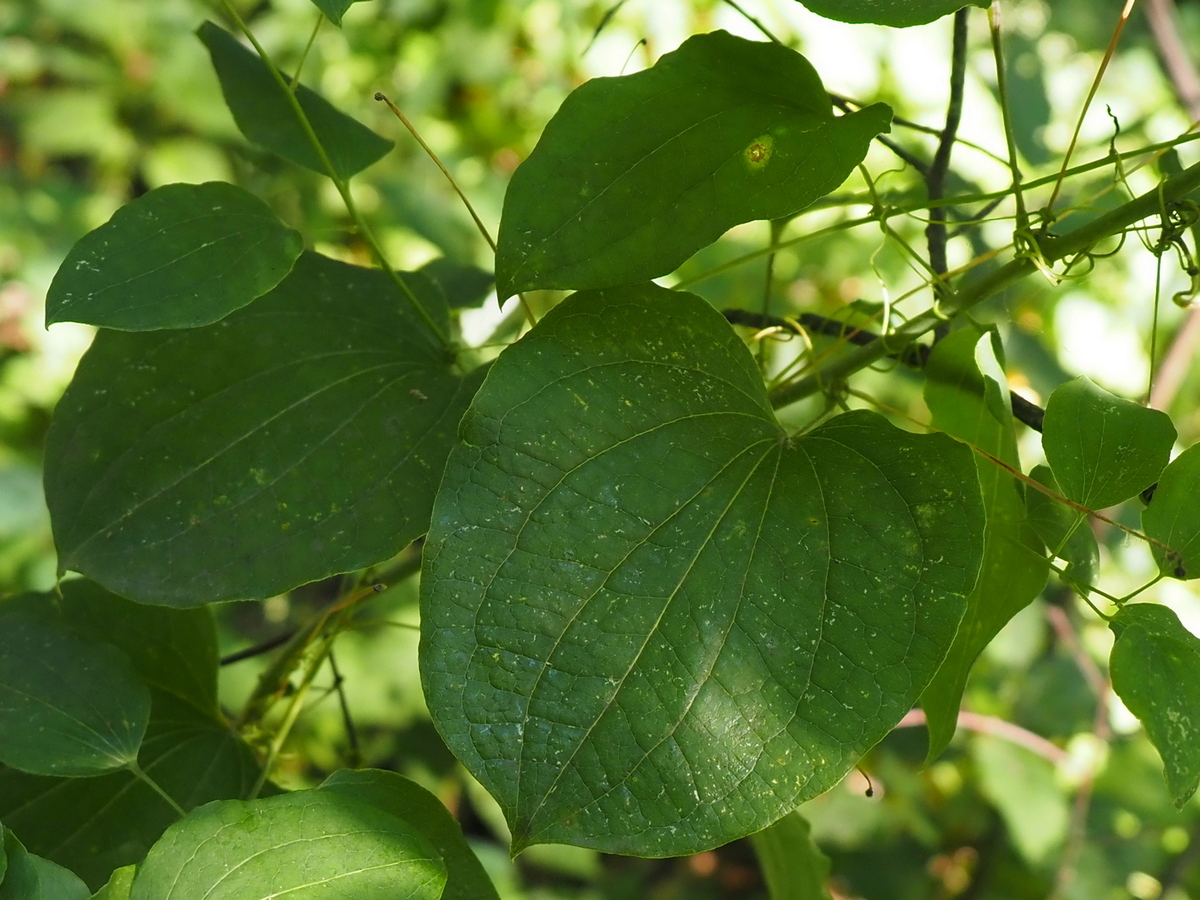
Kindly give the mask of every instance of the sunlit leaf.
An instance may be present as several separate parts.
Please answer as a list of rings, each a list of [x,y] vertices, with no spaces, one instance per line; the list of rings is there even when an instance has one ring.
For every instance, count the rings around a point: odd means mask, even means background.
[[[804,57],[781,45],[750,41],[719,31],[692,37],[650,69],[630,76],[593,79],[572,93],[549,122],[535,150],[513,175],[505,200],[496,259],[497,287],[501,300],[526,289],[608,287],[665,275],[738,223],[791,216],[839,185],[863,158],[873,136],[889,129],[891,109],[880,103],[848,116],[836,117],[818,75]]]
[[[1155,482],[1167,464],[1176,435],[1175,428],[1166,414],[1114,396],[1082,377],[1056,388],[1047,403],[1043,434],[1043,445],[1047,460],[1064,495],[1089,509],[1103,509],[1129,499]]]
[[[921,704],[926,713],[929,735],[928,760],[939,756],[954,735],[963,691],[975,659],[1006,623],[1037,596],[1045,584],[1049,571],[1039,538],[1026,519],[1025,506],[1016,479],[995,462],[978,454],[975,459],[987,518],[982,567],[968,601],[967,612],[944,662],[922,695]],[[1008,390],[999,359],[999,344],[993,333],[970,327],[953,333],[936,344],[926,365],[925,401],[930,410],[933,426],[966,442],[1013,469],[1020,469]]]
[[[133,881],[136,874],[136,865],[129,865],[116,869],[107,883],[93,896],[93,900],[129,900]]]
[[[153,190],[118,210],[107,223],[76,242],[59,269],[47,294],[47,325],[68,320],[133,331],[200,326],[215,322],[270,290],[284,278],[304,248],[301,234],[283,224],[261,200],[233,185],[213,182],[199,185],[173,184]]]
[[[1110,659],[1110,671],[1113,688],[1124,704],[1142,723],[1150,739],[1163,759],[1166,780],[1176,806],[1181,809],[1200,785],[1200,640],[1183,627],[1175,613],[1165,606],[1145,603],[1124,606],[1112,620],[1111,627],[1116,636]]]
[[[424,837],[440,854],[445,864],[448,876],[442,900],[499,900],[496,890],[479,861],[466,842],[460,825],[436,797],[414,782],[396,773],[374,769],[351,770],[343,769],[334,773],[320,786],[320,790],[334,792],[374,806],[403,820]]]
[[[573,843],[615,852],[660,856],[700,851],[760,830],[835,783],[909,710],[949,647],[978,568],[984,520],[969,450],[944,436],[912,436],[868,411],[844,414],[801,438],[788,437],[775,418],[752,356],[720,314],[699,297],[645,285],[575,295],[550,312],[530,334],[503,352],[460,427],[463,444],[451,454],[426,545],[422,583],[422,678],[434,721],[451,748],[500,803],[513,831],[515,851],[537,842]]]
[[[172,826],[152,848],[135,879],[130,900],[239,900],[285,896],[290,900],[321,900],[352,897],[356,900],[438,900],[446,880],[446,870],[436,851],[409,824],[371,805],[327,791],[304,791],[252,801],[224,801],[203,806]]]
[[[297,164],[326,175],[327,170],[289,101],[287,93],[277,82],[261,59],[227,32],[208,21],[197,32],[208,49],[226,101],[242,133],[250,140]],[[393,143],[336,109],[318,94],[300,84],[295,94],[325,152],[334,172],[342,179],[348,178],[380,159],[391,149]]]
[[[1200,494],[1200,443],[1184,451],[1164,469],[1149,506],[1142,512],[1142,525],[1147,535],[1159,543],[1150,545],[1162,572],[1170,577],[1185,579],[1200,577],[1200,503],[1196,502]]]
[[[63,568],[82,572],[124,596],[149,603],[188,607],[218,600],[266,597],[319,578],[387,560],[426,530],[434,494],[461,415],[482,375],[455,375],[448,357],[386,274],[306,253],[276,290],[213,326],[179,332],[100,333],[55,412],[45,451],[47,499]],[[438,288],[421,275],[407,274],[404,279],[444,323],[448,314]]]
[[[1026,505],[1029,522],[1050,552],[1068,563],[1067,575],[1083,585],[1094,585],[1098,576],[1099,564],[1099,547],[1086,515],[1034,488],[1026,488]],[[1039,465],[1031,470],[1030,477],[1061,496],[1061,490],[1049,466]]]
[[[826,884],[830,869],[830,861],[812,841],[810,825],[799,813],[793,811],[770,827],[753,835],[751,839],[767,885],[770,900],[830,900]]]
[[[907,27],[929,23],[969,5],[986,8],[990,5],[990,0],[799,0],[805,7],[822,16],[844,22],[859,24],[869,23],[897,27]]]
[[[126,657],[110,645],[83,641],[68,631],[17,614],[3,618],[3,639],[0,643],[0,763],[34,774],[76,776],[93,775],[124,767],[136,759],[150,713],[150,693],[136,677]]]

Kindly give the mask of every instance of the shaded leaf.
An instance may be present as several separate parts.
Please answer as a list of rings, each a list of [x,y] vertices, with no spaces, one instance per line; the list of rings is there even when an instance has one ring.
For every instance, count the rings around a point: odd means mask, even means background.
[[[793,811],[768,828],[753,835],[751,839],[767,885],[770,900],[830,900],[826,884],[830,869],[830,861],[812,841],[810,824],[797,812]]]
[[[4,639],[0,643],[0,762],[33,774],[77,776],[93,775],[123,767],[136,760],[150,713],[150,693],[136,677],[126,657],[110,645],[81,640],[66,630],[19,615],[4,617]]]
[[[304,248],[301,234],[283,224],[261,200],[233,185],[214,182],[199,185],[171,184],[151,191],[118,210],[108,222],[76,242],[57,272],[47,295],[46,324],[71,321],[133,331],[201,326],[215,322],[270,290],[285,277]]]
[[[71,871],[49,860],[30,854],[30,859],[37,873],[39,894],[42,900],[89,900],[91,892],[81,879]]]
[[[1082,585],[1095,585],[1099,569],[1099,547],[1086,515],[1036,489],[1026,489],[1026,505],[1029,522],[1050,552],[1068,563],[1067,574]],[[1031,470],[1030,477],[1061,496],[1062,492],[1049,466],[1038,465]]]
[[[0,828],[2,832],[4,852],[7,862],[3,880],[0,883],[0,900],[43,900],[40,889],[38,870],[32,856],[25,848],[10,829]]]
[[[117,867],[140,862],[165,829],[178,819],[177,813],[147,785],[125,771],[94,778],[59,778],[33,776],[0,767],[0,815],[33,851],[75,871],[93,890],[102,887]],[[152,720],[138,760],[142,769],[186,810],[216,799],[242,798],[252,789],[259,771],[252,751],[227,729],[211,724],[160,724]]]
[[[499,900],[496,890],[483,867],[465,840],[460,825],[436,797],[416,783],[396,773],[374,769],[354,770],[342,769],[329,776],[319,788],[372,805],[406,822],[414,831],[419,833],[437,850],[445,864],[448,876],[441,900]]]
[[[100,333],[58,407],[47,439],[46,488],[61,566],[87,574],[114,591],[143,602],[186,607],[218,600],[266,597],[332,574],[361,568],[391,557],[426,530],[432,502],[457,423],[483,374],[461,377],[386,274],[305,253],[285,281],[257,302],[210,327],[170,333]],[[436,287],[421,275],[403,277],[444,322],[448,315]]]
[[[208,49],[226,101],[240,130],[250,140],[297,164],[322,174],[328,174],[326,166],[312,145],[284,90],[260,58],[231,35],[211,22],[205,22],[196,32]],[[382,158],[392,147],[393,143],[336,109],[318,94],[300,84],[294,94],[326,153],[335,174],[345,180]]]
[[[224,801],[206,805],[170,827],[152,849],[136,875],[131,900],[239,900],[284,896],[292,900],[352,897],[356,900],[437,900],[446,881],[446,871],[435,850],[405,822],[370,805],[326,791],[304,791],[251,801]]]
[[[776,421],[752,356],[718,312],[697,296],[645,285],[571,296],[500,356],[459,428],[463,443],[451,454],[427,539],[421,590],[423,686],[436,724],[450,747],[501,804],[513,832],[515,852],[536,842],[570,843],[650,857],[696,852],[760,830],[832,785],[908,711],[949,647],[977,571],[983,521],[969,450],[944,436],[913,436],[864,411],[842,415],[802,438],[790,438]]]
[[[1200,494],[1200,444],[1188,448],[1172,461],[1162,473],[1150,504],[1142,513],[1142,526],[1147,535],[1164,546],[1152,544],[1151,548],[1162,572],[1168,576],[1180,579],[1200,578],[1200,505],[1195,501]]]
[[[818,75],[804,57],[780,45],[750,41],[719,31],[692,37],[650,69],[630,76],[593,79],[574,91],[551,119],[532,155],[515,171],[505,198],[496,258],[496,278],[500,299],[531,288],[591,288],[630,283],[668,274],[694,253],[740,222],[789,217],[838,186],[864,157],[872,137],[889,129],[891,109],[880,103],[848,116],[836,117]]]
[[[1177,808],[1182,808],[1200,786],[1200,641],[1183,626],[1173,611],[1158,604],[1139,603],[1127,605],[1117,612],[1110,625],[1117,638],[1110,655],[1110,672],[1114,691],[1126,706],[1142,723],[1151,741],[1163,759],[1166,780]]]
[[[989,0],[909,0],[799,0],[805,7],[823,17],[856,24],[870,23],[895,27],[907,27],[929,23],[969,5],[986,8],[991,4]]]
[[[494,277],[485,271],[473,266],[454,262],[445,258],[437,258],[424,265],[419,271],[432,279],[442,290],[451,309],[473,308],[481,306],[494,287]]]
[[[351,5],[360,0],[312,0],[315,6],[321,10],[335,25],[341,26],[342,18]]]
[[[210,608],[181,610],[136,603],[114,594],[85,578],[62,583],[60,606],[66,621],[74,631],[87,638],[112,644],[122,650],[130,660],[140,680],[154,692],[160,692],[190,707],[201,716],[216,722],[223,722],[217,703],[218,648],[215,622]],[[156,696],[154,711],[155,717],[163,718],[162,700]]]
[[[1177,433],[1167,414],[1117,397],[1103,390],[1083,376],[1056,388],[1047,403],[1043,432],[1043,445],[1047,460],[1064,495],[1090,509],[1103,509],[1129,499],[1155,482],[1167,464]]]
[[[1049,571],[1040,540],[1026,519],[1025,506],[1016,480],[997,463],[977,455],[975,460],[987,518],[982,567],[968,599],[967,611],[944,662],[920,698],[926,714],[929,736],[928,761],[939,756],[954,735],[963,691],[976,658],[1007,622],[1037,596],[1046,583]],[[926,383],[924,395],[934,427],[963,440],[1014,469],[1019,469],[1015,432],[997,337],[972,326],[953,333],[936,344],[925,367]]]

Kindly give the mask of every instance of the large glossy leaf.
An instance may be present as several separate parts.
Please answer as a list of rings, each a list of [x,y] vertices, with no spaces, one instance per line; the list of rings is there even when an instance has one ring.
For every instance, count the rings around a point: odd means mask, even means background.
[[[155,189],[118,210],[108,222],[76,242],[56,274],[47,296],[46,323],[71,321],[127,330],[195,327],[215,322],[270,290],[284,278],[304,248],[300,234],[282,223],[261,200],[233,185],[213,182],[199,185],[174,184]]]
[[[0,643],[0,763],[34,774],[76,776],[93,775],[124,767],[136,759],[150,713],[150,696],[122,653],[108,645],[81,640],[67,630],[18,614],[3,619],[3,639]]]
[[[46,489],[62,568],[83,572],[114,591],[143,602],[187,607],[217,600],[267,597],[305,582],[386,560],[425,531],[435,490],[460,417],[482,375],[460,377],[387,275],[306,253],[276,290],[214,326],[173,333],[100,333],[59,405],[47,440]],[[444,321],[448,313],[434,285],[420,275],[403,276]]]
[[[1026,493],[1026,505],[1029,522],[1050,552],[1068,563],[1067,575],[1081,585],[1095,585],[1098,574],[1100,560],[1098,543],[1085,514],[1077,511],[1066,504],[1034,488],[1027,488]],[[1061,489],[1048,466],[1038,465],[1031,470],[1030,477],[1061,496]]]
[[[1142,524],[1146,534],[1157,542],[1152,548],[1161,570],[1166,575],[1181,579],[1200,578],[1200,503],[1196,502],[1200,494],[1200,443],[1187,449],[1169,464],[1163,472],[1150,504],[1142,513]]]
[[[692,37],[650,69],[630,76],[593,79],[572,93],[548,124],[535,150],[514,174],[505,199],[496,260],[497,288],[501,299],[530,288],[590,288],[623,284],[665,275],[737,223],[790,216],[838,186],[862,159],[873,136],[889,129],[891,110],[880,103],[851,115],[836,118],[817,73],[801,55],[780,45],[750,41],[720,31]]]
[[[1176,436],[1175,428],[1166,414],[1117,397],[1103,390],[1081,376],[1057,388],[1047,403],[1043,432],[1043,445],[1047,460],[1065,496],[1090,509],[1103,509],[1133,497],[1156,481],[1166,465]]]
[[[438,900],[446,880],[445,868],[436,851],[405,822],[373,806],[329,791],[305,791],[253,801],[226,801],[205,805],[168,829],[139,868],[131,895],[132,900],[241,900],[284,896],[292,900],[336,900]]]
[[[372,805],[405,821],[437,850],[444,862],[448,876],[441,900],[498,900],[497,892],[483,867],[465,840],[460,825],[436,797],[414,782],[395,773],[376,769],[351,770],[343,769],[334,773],[320,786],[320,790],[334,792]]]
[[[950,645],[978,567],[983,519],[970,452],[944,436],[911,436],[869,412],[847,413],[802,438],[789,437],[775,419],[751,355],[719,313],[697,296],[644,285],[573,295],[498,359],[460,428],[463,444],[451,454],[427,542],[421,589],[423,685],[436,724],[451,748],[498,800],[513,830],[515,851],[537,842],[575,843],[615,852],[658,857],[700,851],[759,830],[832,785],[908,711]]]
[[[810,824],[797,812],[793,811],[770,827],[752,836],[752,842],[768,888],[770,900],[830,900],[826,884],[830,869],[830,861],[812,841]]]
[[[93,778],[57,778],[29,775],[0,767],[0,816],[33,851],[76,872],[94,891],[106,883],[115,868],[140,862],[165,829],[179,818],[174,810],[146,784],[125,771]],[[256,781],[258,770],[252,751],[228,730],[213,723],[198,722],[188,725],[152,721],[138,759],[142,769],[186,810],[214,800],[245,797]]]
[[[908,27],[929,23],[969,5],[987,8],[992,0],[799,0],[804,6],[821,16],[839,21],[857,24],[876,24],[894,27]]]
[[[295,163],[323,174],[328,172],[282,88],[259,57],[227,32],[210,22],[205,22],[197,33],[208,49],[226,101],[242,133],[250,140]],[[380,159],[391,149],[393,143],[336,109],[317,93],[300,84],[294,93],[338,178],[348,178]]]
[[[1141,722],[1163,760],[1166,780],[1176,806],[1182,808],[1200,786],[1200,640],[1183,627],[1175,613],[1163,605],[1140,603],[1127,605],[1119,611],[1110,624],[1117,638],[1110,656],[1110,672],[1114,691]]]
[[[954,735],[963,691],[977,656],[1008,621],[1035,598],[1045,584],[1049,569],[1042,555],[1042,544],[1026,519],[1024,503],[1015,478],[986,457],[977,457],[978,477],[987,517],[983,559],[978,580],[968,599],[968,609],[945,661],[920,698],[926,714],[929,734],[928,759],[938,757]],[[971,327],[952,333],[934,347],[926,366],[925,398],[934,427],[967,442],[1014,469],[1020,468],[1008,391],[999,357],[1001,349],[994,335]]]

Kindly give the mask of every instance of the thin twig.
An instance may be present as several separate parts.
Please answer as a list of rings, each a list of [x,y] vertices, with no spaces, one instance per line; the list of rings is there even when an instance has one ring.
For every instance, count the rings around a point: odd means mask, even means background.
[[[1066,762],[1069,757],[1067,752],[1043,737],[1027,730],[1015,724],[995,717],[963,710],[958,713],[957,727],[969,731],[984,734],[1004,740],[1029,750],[1056,765]],[[927,724],[926,715],[923,709],[915,708],[907,713],[896,726],[896,728],[914,727]]]
[[[297,632],[293,629],[249,647],[226,655],[220,658],[219,665],[225,666],[262,655],[282,646],[292,639]]]
[[[1101,698],[1108,689],[1108,682],[1096,664],[1083,647],[1066,611],[1060,605],[1050,604],[1046,608],[1046,616],[1058,639],[1071,654],[1076,664],[1096,695]]]
[[[344,679],[336,663],[336,659],[331,646],[328,655],[328,659],[334,679],[333,687],[337,694],[344,726],[349,744],[349,759],[350,767],[355,768],[361,764],[361,750],[357,730],[352,718],[344,688]]]
[[[928,196],[931,202],[942,198],[958,127],[961,121],[967,57],[967,42],[968,8],[964,7],[955,13],[954,18],[950,86],[950,93],[945,124],[933,159],[925,175]],[[932,215],[926,229],[926,235],[930,265],[939,278],[934,288],[940,296],[945,291],[943,279],[948,269],[946,217],[951,211],[945,207],[941,214]]]
[[[745,18],[770,40],[775,43],[783,45],[785,43],[777,37],[757,18],[749,13],[744,9],[734,0],[724,0],[724,2],[735,10]]]
[[[991,35],[997,82],[997,89],[1007,148],[1008,160],[1012,181],[1011,192],[1014,197],[1017,215],[1016,226],[1018,232],[1027,231],[1029,223],[1022,190],[1022,175],[1018,166],[1017,151],[1007,89],[1006,69],[1003,51],[1000,5],[994,2],[988,9],[988,17]]]

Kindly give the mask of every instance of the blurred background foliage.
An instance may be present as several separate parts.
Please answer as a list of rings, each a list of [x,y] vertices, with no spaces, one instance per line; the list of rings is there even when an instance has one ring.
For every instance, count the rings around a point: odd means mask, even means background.
[[[802,809],[831,860],[834,898],[1200,898],[1200,804],[1171,807],[1155,752],[1108,688],[1104,665],[1111,637],[1095,615],[1054,582],[984,652],[964,700],[972,717],[942,760],[924,769],[925,730],[911,717],[864,760],[864,770]],[[172,182],[232,181],[263,197],[320,252],[364,264],[369,260],[330,184],[246,144],[232,122],[194,29],[216,12],[202,0],[0,0],[0,594],[51,587],[56,566],[40,484],[40,450],[49,417],[92,333],[81,325],[42,326],[44,296],[54,271],[73,242],[145,190]],[[440,256],[490,268],[489,252],[441,176],[372,94],[383,89],[401,105],[494,227],[507,180],[567,93],[587,78],[641,70],[693,32],[721,27],[753,39],[762,35],[733,4],[714,0],[376,0],[352,5],[341,30],[322,24],[309,0],[262,0],[238,5],[282,68],[293,71],[312,38],[302,80],[397,143],[397,149],[352,183],[394,264],[412,269]],[[450,757],[427,719],[418,681],[416,587],[411,579],[384,592],[339,643],[325,693],[306,711],[286,750],[284,786],[312,785],[333,768],[360,763],[397,769],[431,787],[457,815],[506,898],[754,898],[766,893],[747,841],[682,860],[627,860],[574,848],[536,846],[511,863],[499,810]],[[1145,398],[1152,353],[1160,373],[1157,400],[1173,413],[1183,448],[1200,439],[1200,375],[1191,364],[1200,329],[1168,299],[1190,283],[1173,256],[1162,257],[1158,335],[1152,340],[1157,259],[1131,234],[1117,253],[1057,287],[1033,277],[987,304],[977,316],[1001,327],[1012,386],[1035,401],[1079,373],[1126,397]],[[1004,10],[1016,140],[1028,178],[1055,172],[1123,4],[1120,0],[1005,0]],[[868,184],[857,175],[831,198],[786,227],[770,281],[772,313],[876,316],[884,301],[901,317],[929,304],[923,277],[876,225],[805,236],[869,212]],[[830,91],[866,101],[886,100],[906,119],[940,129],[948,95],[950,20],[901,32],[818,20],[791,0],[741,0],[740,7],[811,58]],[[1083,128],[1075,163],[1176,138],[1191,120],[1161,62],[1163,49],[1140,12],[1133,16]],[[767,256],[729,266],[770,241],[766,222],[738,227],[666,281],[691,287],[719,307],[761,308]],[[219,610],[226,653],[283,635],[336,596],[339,584],[315,584],[259,604],[230,604]],[[974,11],[961,136],[995,154],[1005,148],[985,15]],[[1077,210],[1063,229],[1154,185],[1168,163],[1132,160],[1068,181],[1065,197]],[[1102,528],[1103,583],[1112,594],[1134,590],[1156,571],[1146,548]],[[863,374],[854,384],[894,410],[901,425],[927,420],[917,374],[897,370]],[[919,202],[925,188],[919,174],[876,144],[867,165],[882,203]],[[1008,172],[995,157],[960,144],[948,192],[966,194],[1006,188]],[[1001,204],[983,225],[950,242],[952,268],[1011,241],[1011,204]],[[465,339],[513,338],[520,323],[491,300],[460,318]],[[231,710],[242,704],[266,662],[258,655],[223,668],[222,698]],[[1190,585],[1168,580],[1147,592],[1200,632],[1200,602]],[[1180,0],[1175,27],[1184,46],[1200,46],[1200,1]],[[897,126],[893,139],[918,159],[930,159],[936,137]],[[920,213],[891,220],[900,237],[922,250],[924,224]],[[1037,434],[1021,436],[1026,469],[1042,459]],[[777,370],[796,348],[771,340]],[[820,409],[812,404],[787,412],[798,425]],[[546,291],[531,299],[542,310],[560,298]],[[1186,143],[1177,150],[1185,164],[1198,156]],[[954,207],[963,219],[983,204]]]

